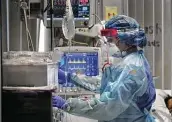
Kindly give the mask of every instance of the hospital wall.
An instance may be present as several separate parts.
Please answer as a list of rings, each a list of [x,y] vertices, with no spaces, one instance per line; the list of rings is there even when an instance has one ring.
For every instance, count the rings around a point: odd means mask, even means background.
[[[171,5],[172,7],[172,1],[170,0],[128,0],[129,4],[128,5],[128,9],[127,14],[132,17],[136,19],[145,30],[148,39],[148,43],[145,49],[145,53],[151,66],[152,72],[154,76],[158,76],[159,78],[155,82],[156,88],[167,89],[171,89],[172,87],[172,45],[172,10]]]

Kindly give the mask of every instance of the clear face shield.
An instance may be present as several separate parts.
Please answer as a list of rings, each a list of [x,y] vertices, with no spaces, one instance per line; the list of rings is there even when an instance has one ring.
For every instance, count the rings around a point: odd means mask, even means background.
[[[117,30],[115,29],[105,29],[101,30],[101,36],[107,37],[106,38],[105,46],[106,45],[108,49],[108,55],[113,57],[120,58],[125,57],[127,53],[125,52],[127,51],[120,51],[120,49],[116,46],[119,41],[117,37]]]

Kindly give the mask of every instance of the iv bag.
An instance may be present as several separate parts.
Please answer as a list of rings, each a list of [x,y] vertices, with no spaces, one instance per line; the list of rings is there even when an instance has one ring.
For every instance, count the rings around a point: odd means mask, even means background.
[[[64,35],[66,39],[70,40],[74,37],[75,33],[75,24],[73,12],[70,0],[66,0],[66,5],[65,16],[63,17],[62,24],[62,30]]]

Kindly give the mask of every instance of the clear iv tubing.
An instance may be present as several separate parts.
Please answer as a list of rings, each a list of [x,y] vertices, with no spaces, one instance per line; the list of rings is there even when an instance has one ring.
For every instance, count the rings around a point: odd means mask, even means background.
[[[68,84],[67,78],[67,74],[69,71],[68,67],[68,63],[67,63],[65,69],[66,72],[65,73],[66,80],[65,85],[66,83],[65,92],[65,100],[67,99],[66,95],[67,97],[67,91],[66,93],[67,89],[67,84],[68,86],[67,82]],[[67,61],[68,62],[69,57],[68,56],[71,50],[72,43],[71,39],[69,39],[68,44],[68,50]],[[77,93],[78,95],[78,91],[77,89]]]
[[[68,62],[69,56],[68,58],[72,44],[72,42],[70,38],[68,42],[69,43],[68,47],[68,51],[67,60],[66,68],[65,71],[66,69],[65,75],[66,79],[65,92],[65,100],[67,100],[67,91],[66,93],[67,89],[67,85],[68,81],[67,80],[67,73],[69,72],[68,67]],[[70,121],[72,122],[71,115],[69,115]],[[66,122],[67,122],[67,112],[66,114]]]
[[[68,67],[68,61],[69,57],[68,57],[70,52],[71,46],[71,39],[69,39],[68,44],[68,49],[67,62],[65,72],[66,70],[65,75],[66,79],[65,86],[65,100],[67,100],[67,91],[66,93],[67,89],[67,82],[68,84],[67,77],[67,73],[69,72]]]

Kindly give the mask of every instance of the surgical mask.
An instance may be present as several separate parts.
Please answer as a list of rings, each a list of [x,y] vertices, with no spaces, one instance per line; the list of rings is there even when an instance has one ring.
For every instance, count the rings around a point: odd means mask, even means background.
[[[108,51],[109,55],[110,56],[118,58],[122,58],[126,56],[127,54],[127,52],[125,51],[120,51],[120,49],[116,46],[117,45],[113,43],[109,43],[109,53]]]

